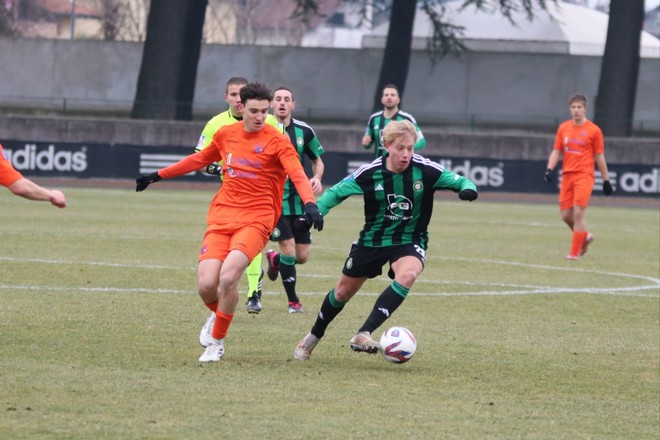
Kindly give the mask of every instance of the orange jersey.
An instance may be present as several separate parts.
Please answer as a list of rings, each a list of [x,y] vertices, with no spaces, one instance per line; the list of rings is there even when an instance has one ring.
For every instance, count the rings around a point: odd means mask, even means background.
[[[554,150],[559,150],[563,151],[562,168],[563,173],[576,172],[583,172],[594,176],[594,155],[604,153],[604,144],[602,132],[598,126],[587,119],[583,125],[575,125],[571,119],[562,123],[558,128],[554,146]]]
[[[258,132],[249,133],[244,130],[244,125],[241,121],[220,128],[215,134],[211,143],[203,150],[187,157],[177,163],[159,171],[159,175],[165,179],[185,174],[199,169],[213,162],[222,162],[224,180],[209,208],[207,221],[210,230],[215,225],[240,224],[262,224],[270,231],[274,228],[282,210],[283,187],[287,176],[293,181],[304,202],[314,202],[314,197],[311,187],[302,167],[298,154],[287,137],[270,125],[266,125]]]
[[[0,185],[4,186],[8,186],[12,184],[23,177],[21,173],[15,170],[10,162],[5,158],[2,145],[0,145]]]

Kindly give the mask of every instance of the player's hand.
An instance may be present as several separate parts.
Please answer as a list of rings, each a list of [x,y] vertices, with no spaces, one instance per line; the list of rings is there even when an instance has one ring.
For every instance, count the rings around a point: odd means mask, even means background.
[[[309,202],[304,205],[303,210],[306,216],[308,216],[315,229],[320,232],[323,228],[324,222],[323,218],[318,209],[317,204],[313,202]]]
[[[307,215],[305,214],[295,219],[292,225],[292,228],[295,233],[307,233],[311,229],[312,225],[312,219]]]
[[[159,176],[158,171],[150,174],[141,176],[136,179],[136,192],[140,192],[144,190],[152,183],[160,181],[161,177]]]
[[[611,184],[609,180],[605,180],[604,182],[603,180],[603,193],[605,196],[609,196],[613,193],[613,189]]]
[[[552,175],[551,177],[552,171],[552,170],[548,168],[545,173],[544,178],[544,180],[548,183],[550,183],[552,180]]]
[[[222,173],[222,166],[216,163],[212,163],[206,167],[206,173],[213,175],[217,175],[220,176]]]
[[[472,201],[477,199],[479,194],[475,191],[471,189],[465,189],[461,191],[460,191],[458,195],[461,200],[466,200],[471,202]]]

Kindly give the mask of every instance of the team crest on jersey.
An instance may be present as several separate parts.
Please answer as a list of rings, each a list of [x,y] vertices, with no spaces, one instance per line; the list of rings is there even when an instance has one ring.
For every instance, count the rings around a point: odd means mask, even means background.
[[[388,194],[387,197],[388,206],[387,207],[387,212],[385,216],[393,220],[410,220],[412,217],[412,212],[413,204],[411,200],[404,196],[395,194]]]
[[[298,146],[303,146],[304,142],[303,138],[299,137],[298,137],[296,141]]]
[[[345,264],[345,268],[347,269],[351,269],[353,265],[353,262],[352,257],[349,257],[346,262]]]
[[[418,192],[423,190],[423,185],[422,181],[418,180],[413,183],[413,190]]]
[[[253,151],[258,154],[259,154],[265,151],[263,150],[265,149],[263,145],[259,145],[259,144],[255,146]]]

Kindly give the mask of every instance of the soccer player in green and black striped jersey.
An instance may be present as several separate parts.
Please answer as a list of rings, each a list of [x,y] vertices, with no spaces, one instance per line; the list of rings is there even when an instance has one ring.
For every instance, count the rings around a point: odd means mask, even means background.
[[[364,136],[362,140],[362,144],[365,149],[369,149],[373,146],[376,157],[384,156],[386,152],[383,143],[383,130],[390,121],[407,120],[414,124],[416,131],[416,138],[414,146],[415,151],[419,150],[425,147],[426,143],[424,136],[415,119],[412,115],[399,109],[400,99],[398,88],[394,84],[389,84],[384,87],[381,100],[383,106],[383,110],[375,113],[370,116]]]
[[[383,134],[386,155],[366,164],[325,192],[317,201],[318,209],[324,215],[351,195],[361,195],[364,200],[365,223],[345,262],[340,279],[324,299],[312,329],[298,344],[293,355],[297,360],[307,360],[322,337],[331,321],[340,313],[345,305],[358,291],[367,279],[380,275],[384,265],[389,263],[388,275],[393,281],[378,297],[369,316],[348,344],[353,351],[375,353],[382,349],[370,335],[389,318],[405,299],[412,285],[424,268],[428,239],[428,227],[432,214],[435,191],[445,189],[457,192],[460,199],[471,201],[476,199],[478,195],[476,186],[471,180],[445,169],[439,164],[414,153],[416,127],[409,121],[395,121],[389,123]]]
[[[297,272],[295,265],[307,263],[311,252],[311,234],[309,228],[298,228],[299,220],[303,214],[303,204],[292,182],[287,179],[284,189],[282,214],[270,239],[278,242],[280,251],[268,250],[266,254],[268,265],[268,278],[274,281],[280,274],[287,297],[290,313],[302,313],[303,309],[296,291]],[[322,191],[321,179],[324,171],[324,165],[320,156],[325,152],[313,129],[304,122],[292,117],[292,112],[295,107],[295,98],[293,93],[289,88],[281,87],[274,91],[271,107],[276,118],[284,127],[285,131],[298,154],[302,163],[306,156],[311,162],[312,176],[310,180],[314,193],[319,195]]]

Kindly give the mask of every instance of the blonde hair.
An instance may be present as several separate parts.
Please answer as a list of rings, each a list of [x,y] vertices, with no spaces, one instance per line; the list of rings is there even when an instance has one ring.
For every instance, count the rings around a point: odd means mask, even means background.
[[[413,123],[408,120],[401,120],[397,121],[392,121],[387,124],[383,130],[383,142],[390,143],[401,137],[407,136],[411,136],[413,139],[417,137],[416,129]]]

